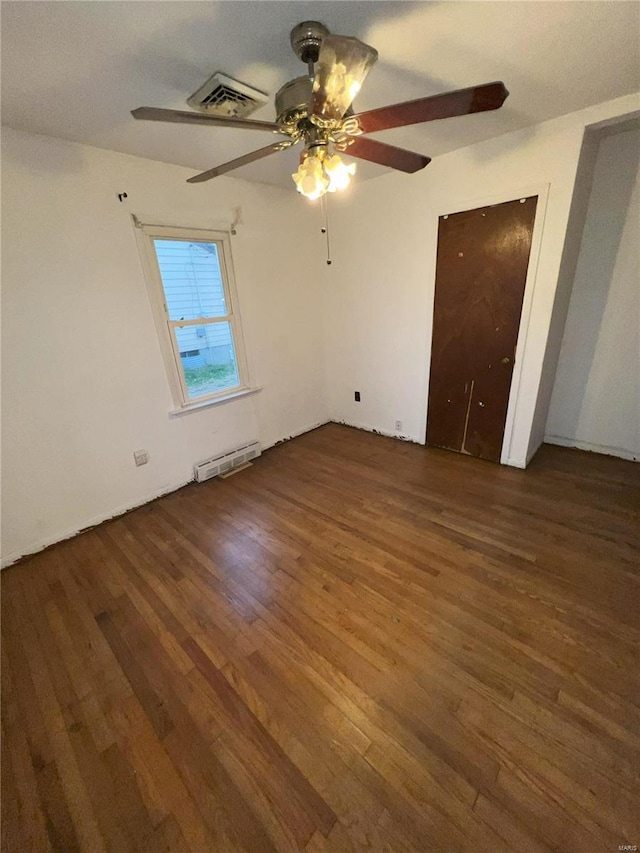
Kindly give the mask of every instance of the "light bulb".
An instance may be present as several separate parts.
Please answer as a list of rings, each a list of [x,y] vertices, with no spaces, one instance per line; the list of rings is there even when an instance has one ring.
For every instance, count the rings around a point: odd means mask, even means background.
[[[311,155],[312,156],[306,156],[300,165],[298,171],[292,175],[294,181],[299,192],[303,195],[311,200],[319,198],[327,192],[330,182],[329,178],[325,175],[322,162],[319,157]]]
[[[356,168],[356,163],[345,164],[338,154],[334,154],[324,162],[324,166],[325,172],[329,180],[328,192],[332,192],[345,189],[350,184],[351,176],[355,174]]]

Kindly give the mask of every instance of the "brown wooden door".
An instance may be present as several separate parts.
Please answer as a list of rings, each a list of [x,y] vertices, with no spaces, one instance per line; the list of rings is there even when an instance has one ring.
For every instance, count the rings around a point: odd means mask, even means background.
[[[440,217],[439,227],[426,443],[498,462],[500,457],[537,201],[537,196]]]

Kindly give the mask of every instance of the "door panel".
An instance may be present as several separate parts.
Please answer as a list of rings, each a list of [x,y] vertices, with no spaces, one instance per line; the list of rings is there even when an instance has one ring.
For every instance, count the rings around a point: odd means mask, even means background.
[[[537,202],[534,197],[440,217],[438,241],[427,433],[427,443],[495,461],[500,457]]]

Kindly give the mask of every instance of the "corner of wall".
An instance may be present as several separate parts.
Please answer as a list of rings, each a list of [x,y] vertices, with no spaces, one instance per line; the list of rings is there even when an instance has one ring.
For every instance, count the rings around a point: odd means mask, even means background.
[[[562,342],[563,335],[588,207],[598,149],[598,140],[595,135],[585,131],[581,145],[561,259],[557,285],[553,305],[531,431],[527,452],[527,464],[543,442],[547,416]]]

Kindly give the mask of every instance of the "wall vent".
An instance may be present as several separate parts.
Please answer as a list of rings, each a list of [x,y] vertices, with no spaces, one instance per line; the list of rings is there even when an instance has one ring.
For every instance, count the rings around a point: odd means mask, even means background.
[[[261,455],[261,447],[258,441],[255,441],[235,449],[211,458],[195,465],[194,468],[195,478],[199,483],[216,476],[226,473],[230,470],[254,459]]]
[[[250,87],[217,71],[204,85],[188,98],[187,102],[192,108],[205,113],[224,117],[243,118],[248,116],[268,102],[268,96],[264,93]]]

